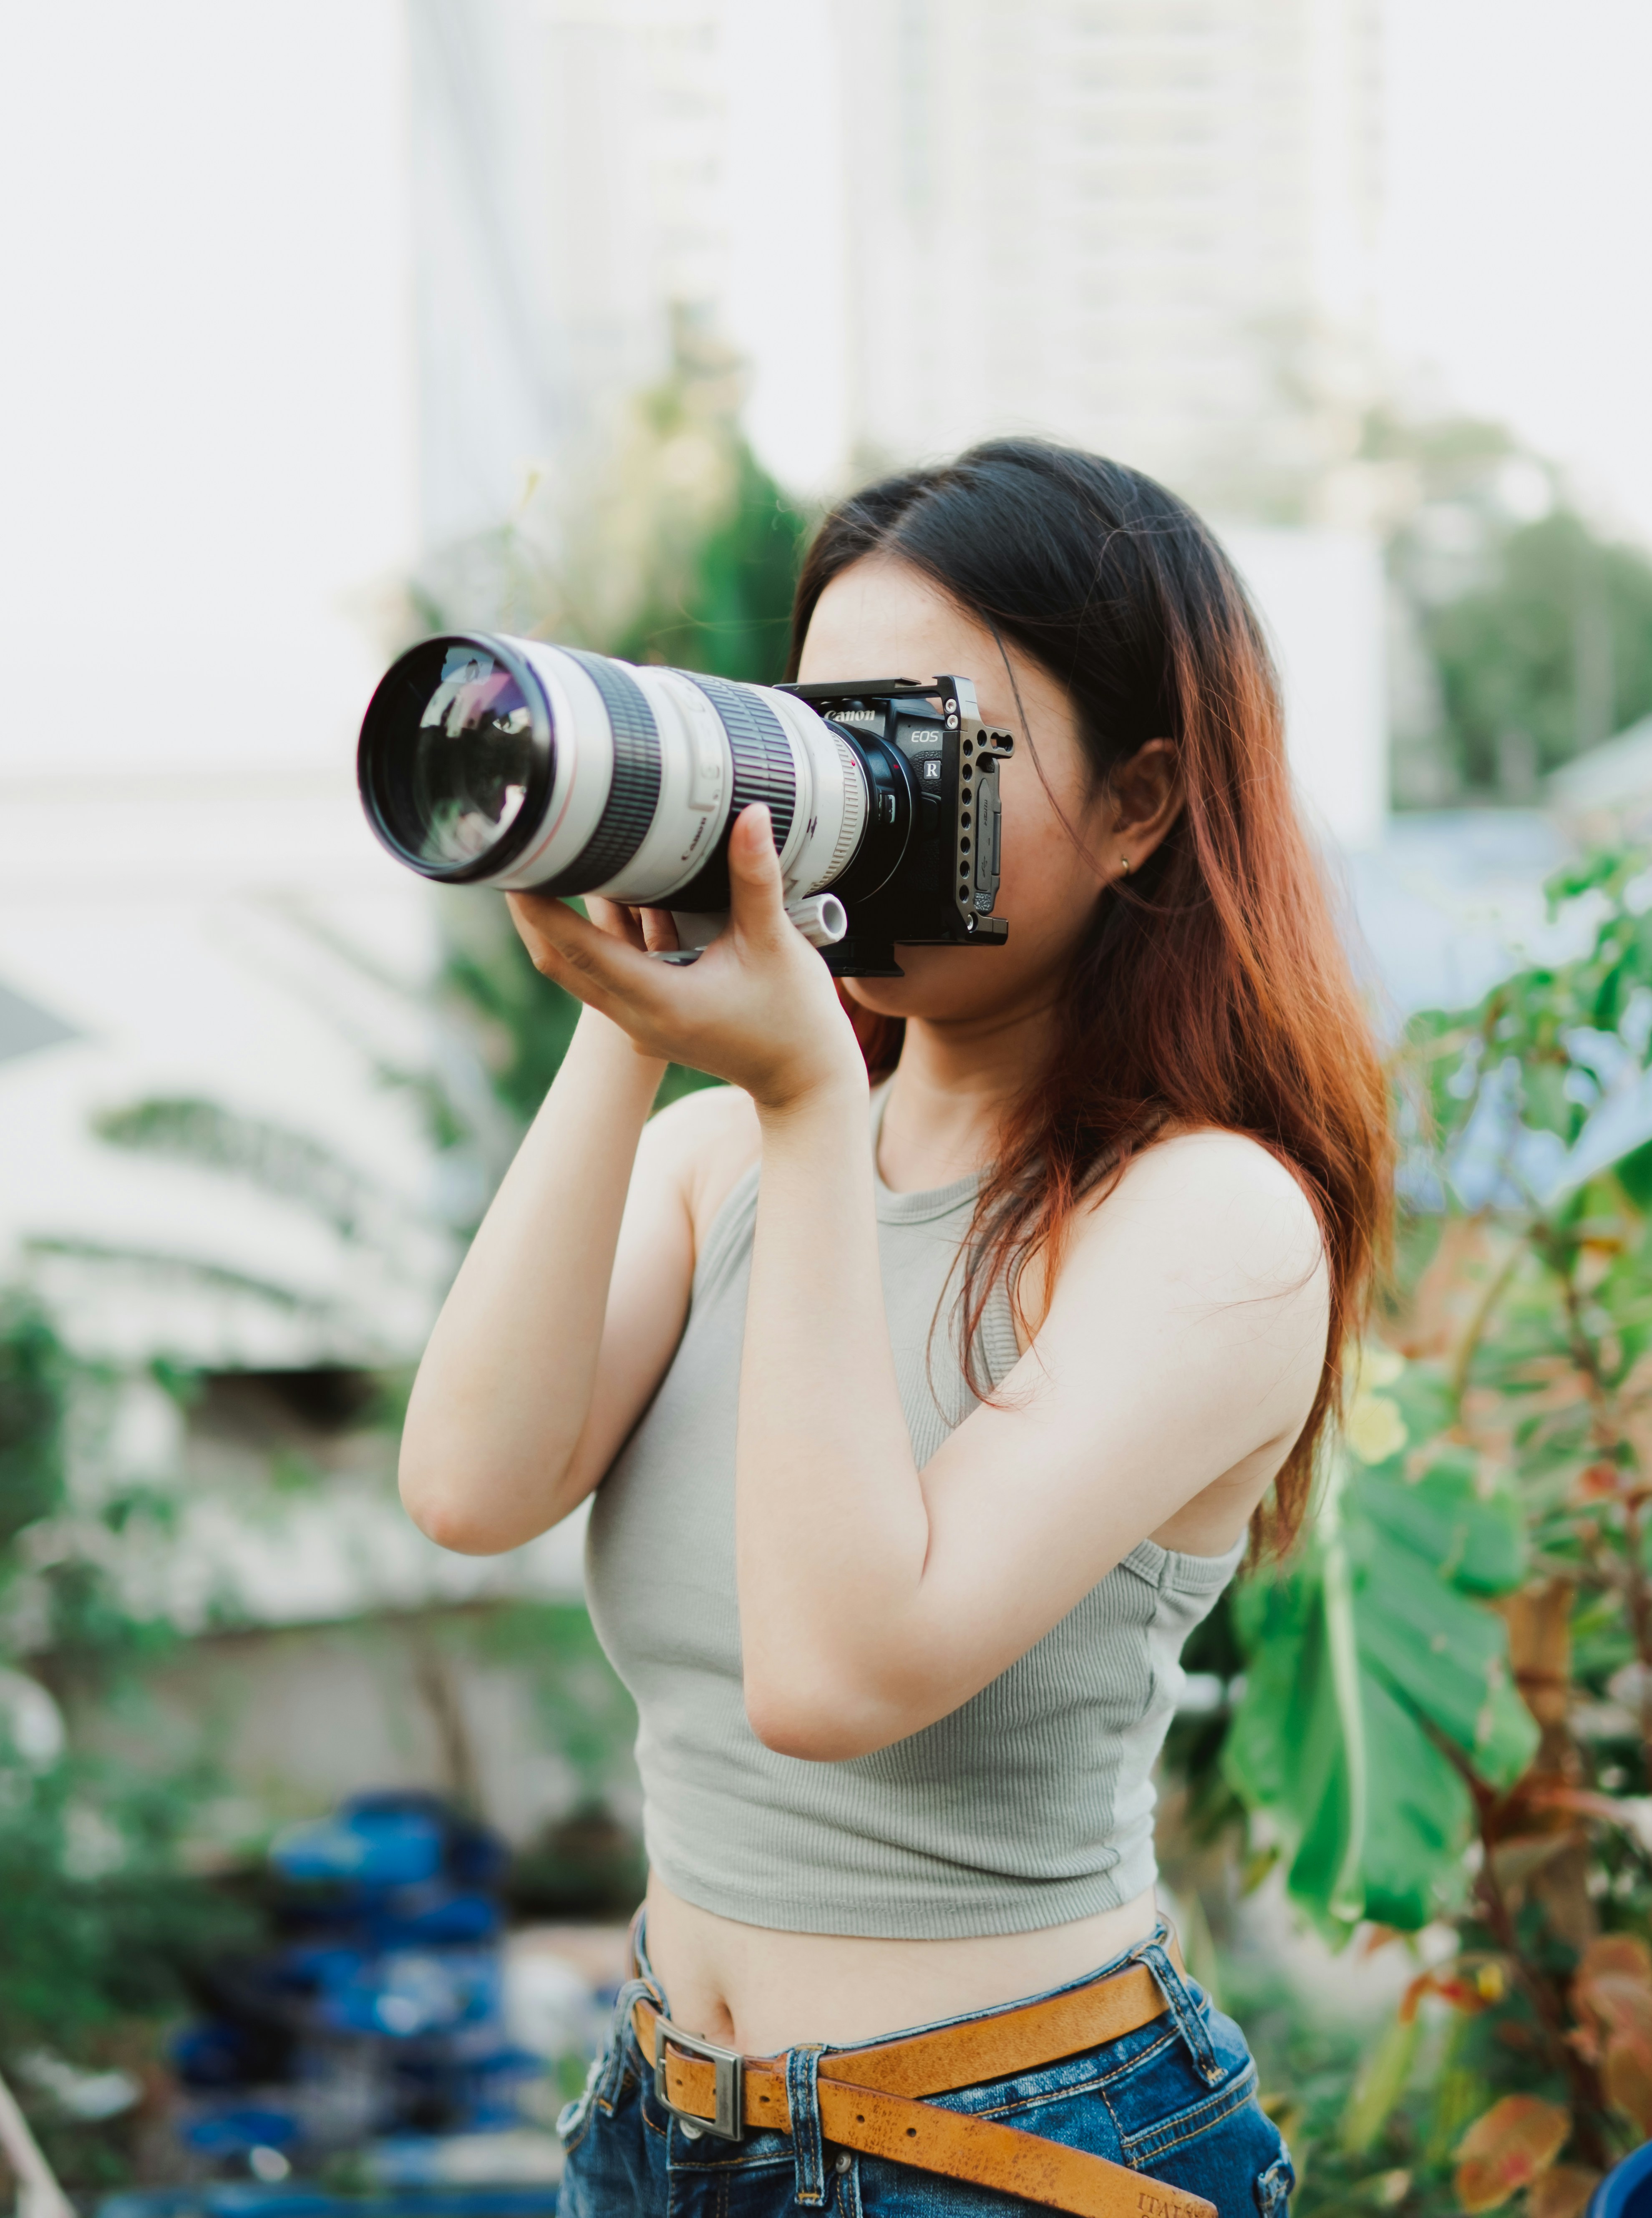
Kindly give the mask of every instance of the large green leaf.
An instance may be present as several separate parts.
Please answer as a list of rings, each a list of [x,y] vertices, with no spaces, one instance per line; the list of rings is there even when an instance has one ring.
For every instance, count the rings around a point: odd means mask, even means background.
[[[1436,1914],[1472,1820],[1465,1768],[1497,1788],[1513,1785],[1534,1754],[1538,1729],[1510,1682],[1504,1626],[1482,1597],[1513,1588],[1524,1573],[1524,1542],[1516,1506],[1499,1495],[1482,1499],[1467,1458],[1444,1449],[1419,1480],[1408,1482],[1398,1455],[1374,1471],[1339,1458],[1309,1545],[1285,1574],[1261,1573],[1241,1589],[1236,1617],[1248,1658],[1246,1688],[1222,1756],[1228,1779],[1249,1807],[1267,1813],[1288,1846],[1290,1892],[1327,1932],[1346,1932],[1363,1918],[1414,1930]]]
[[[1480,1493],[1472,1456],[1466,1451],[1446,1447],[1415,1484],[1395,1486],[1374,1480],[1359,1488],[1359,1502],[1364,1518],[1398,1545],[1426,1558],[1459,1589],[1493,1595],[1512,1590],[1520,1581],[1525,1561],[1525,1538],[1520,1505],[1511,1491],[1502,1490],[1488,1497]]]

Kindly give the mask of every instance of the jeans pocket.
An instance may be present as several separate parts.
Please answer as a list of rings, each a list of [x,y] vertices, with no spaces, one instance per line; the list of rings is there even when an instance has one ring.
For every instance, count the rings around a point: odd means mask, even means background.
[[[1156,2162],[1222,2125],[1236,2113],[1253,2106],[1256,2077],[1254,2066],[1249,2065],[1214,2090],[1120,2134],[1127,2162],[1135,2168],[1150,2172]]]
[[[1150,2045],[1103,2078],[1101,2087],[1116,2126],[1126,2163],[1150,2172],[1155,2161],[1223,2124],[1234,2114],[1253,2102],[1257,2070],[1238,2028],[1198,2000],[1202,2054],[1195,2053],[1179,2022],[1156,2021]],[[1265,2159],[1259,2155],[1256,2169],[1278,2152],[1277,2140]]]

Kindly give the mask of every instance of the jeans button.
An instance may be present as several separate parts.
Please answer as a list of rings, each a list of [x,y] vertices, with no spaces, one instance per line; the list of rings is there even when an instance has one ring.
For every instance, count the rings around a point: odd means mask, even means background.
[[[690,2120],[679,2118],[678,2122],[681,2130],[685,2138],[690,2141],[696,2141],[702,2137],[703,2129],[701,2125]]]
[[[849,2152],[841,2150],[835,2158],[834,2169],[838,2174],[845,2174],[850,2170],[852,2159]]]

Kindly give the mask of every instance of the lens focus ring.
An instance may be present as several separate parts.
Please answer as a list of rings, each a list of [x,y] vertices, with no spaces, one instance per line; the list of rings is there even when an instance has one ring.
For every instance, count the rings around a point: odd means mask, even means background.
[[[858,849],[865,827],[868,802],[867,786],[861,764],[840,734],[828,727],[829,735],[838,759],[843,782],[844,808],[842,824],[824,876],[826,883],[834,883],[843,873]]]
[[[613,734],[614,765],[609,796],[595,836],[569,870],[535,889],[542,893],[585,892],[611,881],[636,854],[649,830],[660,790],[660,747],[653,712],[645,693],[625,668],[600,654],[565,647],[559,650],[580,664],[595,683],[607,711]]]

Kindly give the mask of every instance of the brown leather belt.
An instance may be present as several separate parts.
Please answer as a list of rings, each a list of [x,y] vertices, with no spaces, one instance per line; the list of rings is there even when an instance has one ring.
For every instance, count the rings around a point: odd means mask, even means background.
[[[834,2145],[976,2184],[1083,2218],[1218,2218],[1215,2205],[1109,2160],[1003,2124],[951,2110],[922,2098],[1033,2070],[1117,2039],[1164,2015],[1167,2004],[1150,1970],[1135,1964],[1104,1980],[1043,2000],[913,2036],[820,2055],[816,2075],[822,2134]],[[641,2055],[653,2062],[656,2096],[674,2115],[705,2134],[739,2141],[746,2128],[790,2131],[785,2058],[749,2059],[683,2033],[644,1998],[633,2009],[633,2027]],[[1180,1954],[1172,1936],[1166,1949],[1180,1972]]]

